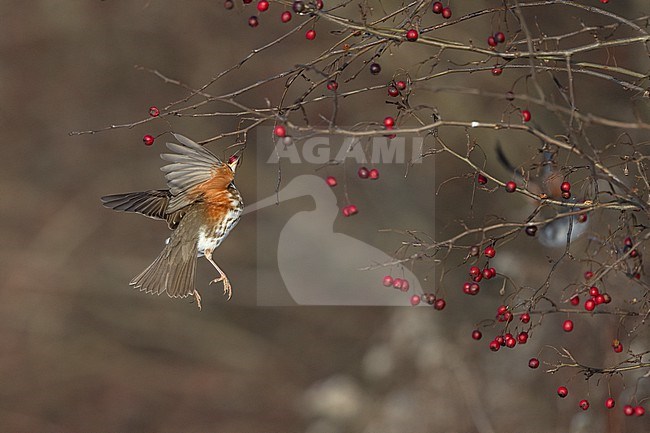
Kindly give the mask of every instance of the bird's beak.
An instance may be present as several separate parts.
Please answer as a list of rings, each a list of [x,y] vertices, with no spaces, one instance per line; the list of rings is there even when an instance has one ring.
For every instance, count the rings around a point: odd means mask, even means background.
[[[242,156],[240,152],[239,151],[229,157],[227,164],[233,172],[234,173],[241,162],[242,158]]]

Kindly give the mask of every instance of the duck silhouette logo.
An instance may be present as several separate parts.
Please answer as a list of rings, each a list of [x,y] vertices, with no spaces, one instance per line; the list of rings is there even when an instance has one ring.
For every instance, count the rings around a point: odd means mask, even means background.
[[[291,180],[275,194],[244,208],[243,215],[260,211],[259,218],[264,218],[263,212],[273,212],[273,205],[310,195],[315,205],[313,210],[296,212],[280,230],[277,248],[277,265],[286,290],[296,304],[303,305],[327,305],[404,306],[409,305],[409,296],[401,291],[383,286],[382,281],[389,268],[378,265],[394,262],[394,258],[377,248],[349,235],[334,232],[334,222],[339,212],[335,194],[320,177],[313,175],[299,175]],[[412,293],[422,293],[422,288],[416,276],[401,264],[390,266],[390,273],[406,279],[410,282]]]

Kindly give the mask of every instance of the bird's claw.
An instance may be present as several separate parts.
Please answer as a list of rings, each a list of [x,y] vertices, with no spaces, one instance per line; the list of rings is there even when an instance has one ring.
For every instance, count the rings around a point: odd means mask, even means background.
[[[231,298],[232,296],[232,287],[227,277],[223,276],[219,276],[221,277],[216,278],[208,283],[210,284],[214,283],[223,282],[224,288],[224,294],[225,296],[226,294],[228,302]]]
[[[201,297],[198,291],[196,290],[195,289],[193,294],[197,303],[197,306],[200,312],[202,310]]]

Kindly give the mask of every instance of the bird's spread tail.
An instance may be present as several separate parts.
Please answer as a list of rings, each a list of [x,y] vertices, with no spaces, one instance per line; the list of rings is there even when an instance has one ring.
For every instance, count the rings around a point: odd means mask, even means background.
[[[188,248],[174,248],[171,243],[166,246],[158,257],[144,271],[134,278],[130,283],[133,287],[152,294],[160,294],[166,291],[169,296],[174,298],[179,297],[183,298],[189,295],[194,295],[195,290],[194,281],[197,260],[196,247],[188,252]]]

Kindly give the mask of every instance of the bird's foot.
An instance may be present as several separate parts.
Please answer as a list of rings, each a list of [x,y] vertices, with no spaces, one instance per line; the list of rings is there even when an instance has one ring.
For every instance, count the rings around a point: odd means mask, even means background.
[[[228,299],[227,298],[228,302],[231,299],[232,295],[232,288],[231,284],[228,279],[225,275],[221,275],[221,276],[211,281],[210,284],[214,283],[223,282],[224,290],[224,295],[226,295]]]
[[[194,296],[199,310],[200,311],[202,310],[201,297],[198,291],[195,289],[193,293]]]

